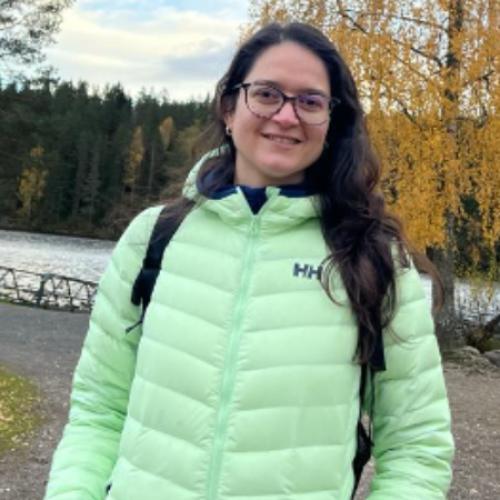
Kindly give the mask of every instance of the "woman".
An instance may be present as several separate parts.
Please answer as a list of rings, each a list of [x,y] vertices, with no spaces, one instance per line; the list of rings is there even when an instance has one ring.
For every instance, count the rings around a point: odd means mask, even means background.
[[[140,269],[160,207],[139,214],[121,238],[103,278],[74,380],[69,421],[53,462],[46,498],[135,500],[240,499],[349,499],[355,486],[353,462],[357,450],[361,365],[371,367],[370,396],[376,470],[369,499],[444,499],[450,480],[450,462],[453,454],[449,410],[432,320],[399,223],[387,213],[377,186],[380,171],[363,123],[363,114],[353,79],[338,52],[322,34],[307,25],[295,23],[284,26],[273,24],[263,28],[238,50],[215,95],[216,124],[220,133],[220,147],[203,158],[187,178],[183,198],[166,212],[181,222],[166,249],[143,325],[125,332],[141,313],[130,301],[132,286]]]

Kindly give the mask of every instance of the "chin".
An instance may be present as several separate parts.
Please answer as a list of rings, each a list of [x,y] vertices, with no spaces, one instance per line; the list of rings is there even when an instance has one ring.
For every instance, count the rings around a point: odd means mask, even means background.
[[[279,161],[281,162],[272,161],[267,163],[263,163],[264,169],[269,175],[274,176],[280,177],[299,176],[306,168],[291,162],[287,162]]]

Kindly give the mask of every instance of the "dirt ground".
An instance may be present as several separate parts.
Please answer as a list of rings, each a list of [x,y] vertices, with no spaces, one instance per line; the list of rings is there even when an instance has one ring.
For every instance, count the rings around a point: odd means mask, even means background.
[[[88,315],[39,310],[0,304],[0,364],[37,382],[42,392],[40,407],[45,423],[36,434],[25,439],[22,448],[0,456],[0,499],[5,500],[42,500],[51,458],[67,416],[67,405],[72,372],[80,350],[88,320]],[[448,363],[444,367],[453,418],[453,428],[457,451],[454,466],[454,478],[448,498],[452,500],[476,499],[481,500],[500,500],[500,368],[466,367]],[[366,498],[368,478],[364,478],[364,483],[356,499]]]

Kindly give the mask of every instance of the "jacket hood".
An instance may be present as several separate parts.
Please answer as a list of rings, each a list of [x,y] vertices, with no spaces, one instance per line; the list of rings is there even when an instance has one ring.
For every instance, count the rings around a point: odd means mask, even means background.
[[[197,183],[198,174],[200,170],[207,160],[214,158],[220,155],[220,149],[214,149],[203,155],[200,159],[191,169],[185,181],[182,193],[184,197],[192,200],[196,200],[200,195]]]
[[[217,213],[220,217],[228,223],[244,227],[256,218],[261,219],[263,230],[276,231],[284,230],[312,218],[318,218],[318,196],[305,185],[268,186],[264,188],[267,200],[257,214],[253,213],[249,205],[245,192],[248,187],[228,183],[208,197],[202,193],[207,191],[203,189],[204,183],[210,181],[212,175],[216,175],[215,171],[209,171],[199,177],[199,171],[207,160],[220,155],[220,150],[216,149],[209,152],[202,157],[191,170],[186,180],[183,191],[183,195],[191,200],[199,202],[202,207]]]

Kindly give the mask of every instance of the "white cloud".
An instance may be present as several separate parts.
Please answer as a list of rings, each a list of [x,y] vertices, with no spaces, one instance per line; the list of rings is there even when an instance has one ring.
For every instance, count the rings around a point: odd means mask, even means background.
[[[157,6],[160,2],[149,0],[141,4],[140,11],[131,7],[132,3],[122,2],[120,8],[109,8],[113,3],[108,1],[108,10],[101,6],[98,0],[86,0],[66,12],[57,44],[48,51],[48,61],[57,68],[62,79],[84,80],[92,84],[121,83],[128,92],[135,94],[143,87],[160,89],[165,87],[172,99],[186,99],[192,96],[201,97],[212,91],[216,81],[224,72],[236,47],[240,25],[245,21],[243,17],[205,13],[193,10],[180,10],[170,6]],[[219,3],[221,9],[228,13],[228,0]]]

